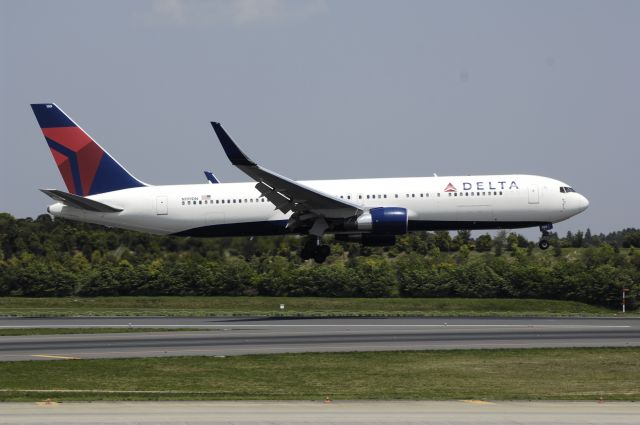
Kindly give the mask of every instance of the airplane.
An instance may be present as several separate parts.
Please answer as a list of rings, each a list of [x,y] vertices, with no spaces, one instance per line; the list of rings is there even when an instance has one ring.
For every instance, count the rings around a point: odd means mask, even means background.
[[[37,120],[68,190],[40,189],[55,201],[46,211],[55,217],[161,235],[202,237],[257,236],[295,234],[307,237],[300,254],[301,258],[323,263],[330,254],[330,247],[322,242],[323,235],[332,234],[337,241],[356,242],[366,246],[390,246],[396,242],[396,237],[414,231],[511,229],[538,226],[542,232],[539,248],[549,248],[549,232],[555,223],[565,220],[587,209],[589,201],[566,183],[547,177],[520,174],[503,175],[450,176],[295,181],[264,168],[248,157],[217,122],[210,123],[230,162],[255,181],[251,183],[227,183],[154,186],[140,181],[122,166],[54,103],[31,104]]]

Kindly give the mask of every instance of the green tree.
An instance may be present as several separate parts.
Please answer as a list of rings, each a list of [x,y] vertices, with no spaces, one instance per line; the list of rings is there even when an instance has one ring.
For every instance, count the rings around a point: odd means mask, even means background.
[[[493,243],[495,254],[497,257],[501,256],[506,242],[506,233],[503,229],[497,233],[493,240]]]
[[[469,230],[458,230],[456,236],[453,238],[451,246],[452,246],[453,250],[457,250],[461,248],[461,247],[465,245],[469,245],[471,241],[471,231]]]
[[[491,236],[488,234],[485,234],[481,235],[476,239],[475,246],[476,251],[481,252],[487,252],[491,250],[492,248],[493,242]]]
[[[626,248],[633,247],[640,248],[640,230],[636,230],[638,231],[631,231],[625,234],[623,238],[622,246]]]
[[[452,240],[450,234],[446,231],[436,231],[435,234],[435,244],[441,252],[447,252],[451,251],[452,244]]]

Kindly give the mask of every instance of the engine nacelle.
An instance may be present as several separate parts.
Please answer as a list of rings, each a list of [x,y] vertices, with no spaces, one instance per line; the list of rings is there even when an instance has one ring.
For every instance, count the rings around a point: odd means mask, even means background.
[[[406,234],[408,230],[408,216],[406,208],[392,207],[378,207],[370,209],[368,213],[363,214],[356,219],[356,229],[365,232],[377,235],[399,235]]]

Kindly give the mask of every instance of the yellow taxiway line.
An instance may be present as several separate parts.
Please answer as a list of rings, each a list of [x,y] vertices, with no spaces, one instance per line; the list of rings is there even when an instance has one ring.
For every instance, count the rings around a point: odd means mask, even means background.
[[[31,357],[49,358],[58,359],[78,360],[80,359],[79,357],[61,356],[55,355],[51,355],[39,354],[37,355],[31,355]]]

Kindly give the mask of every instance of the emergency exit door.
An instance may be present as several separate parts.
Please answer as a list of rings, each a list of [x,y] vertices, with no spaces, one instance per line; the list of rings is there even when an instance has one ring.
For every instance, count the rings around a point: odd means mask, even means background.
[[[528,203],[531,204],[538,204],[539,202],[539,193],[538,186],[536,185],[530,185],[528,191]]]
[[[156,209],[157,215],[167,215],[168,213],[168,197],[166,196],[157,196],[156,201]]]

